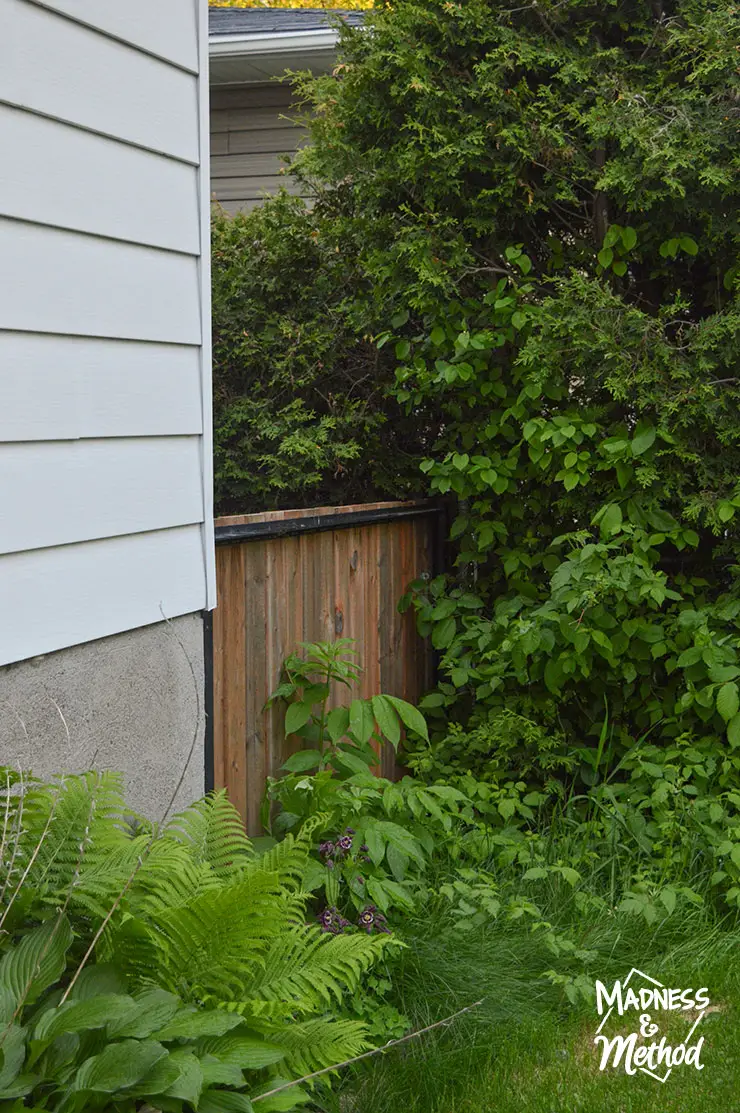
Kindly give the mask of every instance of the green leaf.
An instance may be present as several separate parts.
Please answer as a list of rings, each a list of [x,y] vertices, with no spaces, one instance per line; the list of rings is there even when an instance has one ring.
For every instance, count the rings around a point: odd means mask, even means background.
[[[636,246],[637,240],[637,232],[633,227],[629,226],[622,228],[621,233],[622,244],[627,251],[631,250]]]
[[[204,1009],[187,1008],[180,1011],[163,1027],[155,1033],[159,1041],[170,1041],[176,1039],[192,1039],[209,1036],[222,1036],[244,1022],[239,1013],[230,1013],[218,1008]]]
[[[16,1080],[25,1061],[26,1053],[25,1041],[26,1037],[26,1030],[19,1025],[14,1024],[3,1027],[3,1042],[0,1061],[0,1090],[6,1090]]]
[[[311,716],[311,707],[301,702],[291,703],[287,710],[285,720],[285,734],[289,735],[297,732],[308,722]]]
[[[211,1089],[202,1094],[198,1107],[198,1113],[254,1113],[254,1107],[246,1095],[230,1091]]]
[[[321,752],[311,749],[298,751],[293,754],[283,763],[282,768],[291,772],[298,773],[307,771],[316,768],[320,765],[322,758]]]
[[[721,522],[725,522],[729,521],[734,517],[735,509],[731,502],[725,501],[719,504],[718,511],[718,516]]]
[[[98,1093],[111,1093],[131,1087],[151,1071],[155,1064],[167,1055],[166,1049],[159,1043],[153,1040],[139,1041],[130,1039],[108,1045],[101,1053],[86,1060],[78,1070],[72,1087],[74,1091],[87,1090]]]
[[[326,722],[327,732],[332,743],[336,744],[340,739],[346,735],[349,729],[349,709],[343,706],[334,709],[327,715]]]
[[[530,867],[524,874],[522,878],[523,881],[532,880],[538,880],[547,878],[548,874],[548,870],[541,867]]]
[[[69,1001],[56,1008],[49,1009],[43,1013],[35,1027],[34,1039],[38,1041],[52,1040],[61,1034],[101,1028],[131,1013],[135,1006],[133,998],[121,995],[103,995],[99,997],[75,1002]]]
[[[677,896],[676,891],[670,887],[664,887],[659,894],[659,898],[665,907],[668,914],[672,914],[675,908]]]
[[[395,347],[395,354],[397,359],[401,360],[405,360],[408,356],[411,350],[411,346],[408,340],[405,339],[398,342]]]
[[[180,1008],[180,1000],[174,995],[162,989],[154,988],[137,993],[133,1006],[128,1013],[108,1026],[108,1036],[115,1038],[143,1038],[150,1035],[172,1019]]]
[[[398,714],[388,699],[383,695],[372,697],[371,704],[381,734],[396,748],[400,740],[401,729]]]
[[[188,1102],[196,1109],[204,1083],[203,1069],[200,1061],[192,1052],[183,1049],[170,1052],[169,1061],[178,1068],[179,1072],[177,1079],[169,1087],[165,1092],[166,1096],[179,1099]],[[241,1076],[238,1084],[244,1084]]]
[[[432,643],[435,649],[444,649],[449,647],[454,639],[456,634],[456,622],[454,617],[450,617],[435,625],[432,632]]]
[[[716,706],[717,710],[726,723],[730,722],[740,711],[740,694],[737,683],[731,681],[724,684],[718,689],[716,699]]]
[[[631,444],[631,448],[633,456],[639,456],[643,454],[652,446],[655,441],[657,433],[656,429],[647,423],[640,422],[637,426]]]
[[[516,311],[512,314],[511,321],[512,326],[517,330],[523,329],[527,322],[527,315],[520,311]]]
[[[221,1037],[201,1040],[197,1046],[198,1053],[212,1055],[223,1063],[245,1070],[258,1070],[276,1063],[285,1058],[286,1053],[285,1049],[253,1036],[230,1033]]]
[[[613,535],[621,529],[623,518],[621,507],[616,503],[611,503],[606,508],[598,523],[600,531],[604,536],[608,537]]]
[[[625,275],[627,271],[627,264],[623,260],[619,260],[613,264],[612,270],[617,276],[621,277]]]
[[[727,735],[728,741],[733,748],[740,745],[740,714],[736,714],[729,723],[727,729]]]
[[[696,256],[698,253],[698,246],[695,240],[690,236],[684,235],[680,237],[680,246],[683,251],[692,256]]]
[[[392,704],[406,728],[420,736],[425,740],[429,742],[428,730],[426,722],[421,712],[411,704],[399,698],[392,696],[387,696],[388,701]]]
[[[50,986],[60,978],[66,967],[66,955],[72,941],[72,933],[67,917],[53,916],[49,921],[25,934],[19,943],[7,951],[0,962],[0,988],[6,987],[16,1003],[32,1004]]]
[[[610,266],[614,258],[614,253],[611,247],[604,247],[598,253],[597,258],[600,265],[605,269]]]
[[[349,729],[353,736],[361,743],[368,742],[373,733],[375,725],[375,718],[370,700],[356,699],[351,702],[349,714]]]
[[[434,345],[439,346],[443,344],[446,338],[445,330],[441,326],[437,326],[431,330],[430,339]]]

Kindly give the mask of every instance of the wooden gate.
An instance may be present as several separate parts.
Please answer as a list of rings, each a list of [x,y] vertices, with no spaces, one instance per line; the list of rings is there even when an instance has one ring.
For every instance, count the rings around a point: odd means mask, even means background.
[[[213,617],[212,774],[214,787],[225,787],[243,816],[250,834],[260,833],[259,812],[267,776],[276,775],[292,748],[283,737],[283,708],[264,709],[265,701],[278,684],[282,660],[302,642],[331,641],[338,637],[353,638],[365,673],[355,692],[339,686],[331,702],[383,692],[414,702],[432,683],[433,665],[431,650],[416,633],[413,614],[400,615],[396,607],[410,580],[437,571],[441,517],[435,505],[396,502],[265,513],[216,519],[218,605]],[[395,767],[392,752],[382,756],[382,773],[392,777]]]

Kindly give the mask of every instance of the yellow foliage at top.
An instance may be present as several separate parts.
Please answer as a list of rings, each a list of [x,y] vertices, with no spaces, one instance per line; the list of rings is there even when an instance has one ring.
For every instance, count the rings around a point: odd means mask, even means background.
[[[209,7],[257,8],[320,9],[365,10],[373,8],[373,0],[264,0],[213,0],[209,0]]]

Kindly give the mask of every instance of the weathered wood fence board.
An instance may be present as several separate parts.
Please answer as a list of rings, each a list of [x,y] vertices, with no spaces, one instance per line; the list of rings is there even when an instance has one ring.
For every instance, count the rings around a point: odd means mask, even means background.
[[[282,660],[302,642],[332,641],[339,637],[354,638],[364,676],[354,692],[338,685],[331,702],[385,692],[414,702],[432,682],[433,661],[429,648],[417,635],[412,614],[400,615],[396,606],[409,582],[425,572],[432,573],[436,562],[437,510],[432,504],[378,503],[368,505],[274,512],[221,518],[216,521],[218,604],[213,619],[213,774],[215,787],[226,787],[252,834],[260,832],[259,811],[267,776],[275,774],[295,746],[283,738],[283,709],[264,710],[265,701],[278,684]],[[384,775],[394,775],[394,754],[383,753],[380,764]]]

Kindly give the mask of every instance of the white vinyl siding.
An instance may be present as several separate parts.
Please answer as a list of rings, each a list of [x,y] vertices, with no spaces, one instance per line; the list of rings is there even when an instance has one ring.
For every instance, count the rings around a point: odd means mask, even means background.
[[[201,434],[203,430],[201,387],[201,353],[198,347],[56,335],[0,331],[0,442],[57,440],[84,438]]]
[[[210,397],[209,159],[207,131],[207,12],[204,0],[130,0],[122,6],[94,0],[0,0],[0,148],[4,157],[0,185],[0,615],[0,665],[215,605],[212,523]]]
[[[307,142],[307,130],[292,120],[292,92],[290,86],[274,83],[266,86],[237,86],[226,89],[213,89],[211,103],[211,189],[213,198],[228,212],[247,211],[281,188],[301,196],[305,193],[285,172],[286,160]]]
[[[2,629],[1,661],[21,660],[101,637],[133,629],[194,611],[193,587],[203,579],[203,544],[201,528],[194,526],[185,527],[59,547],[52,551],[45,549],[0,557],[0,615],[13,617],[13,630]]]
[[[6,216],[177,251],[199,254],[199,196],[197,167],[162,156],[14,108],[0,105],[0,151],[23,151],[23,159],[3,159],[2,182],[3,211]],[[49,171],[63,165],[69,170],[64,174]],[[80,190],[84,190],[84,209],[80,204]],[[86,189],[87,182],[95,182],[95,189]]]

